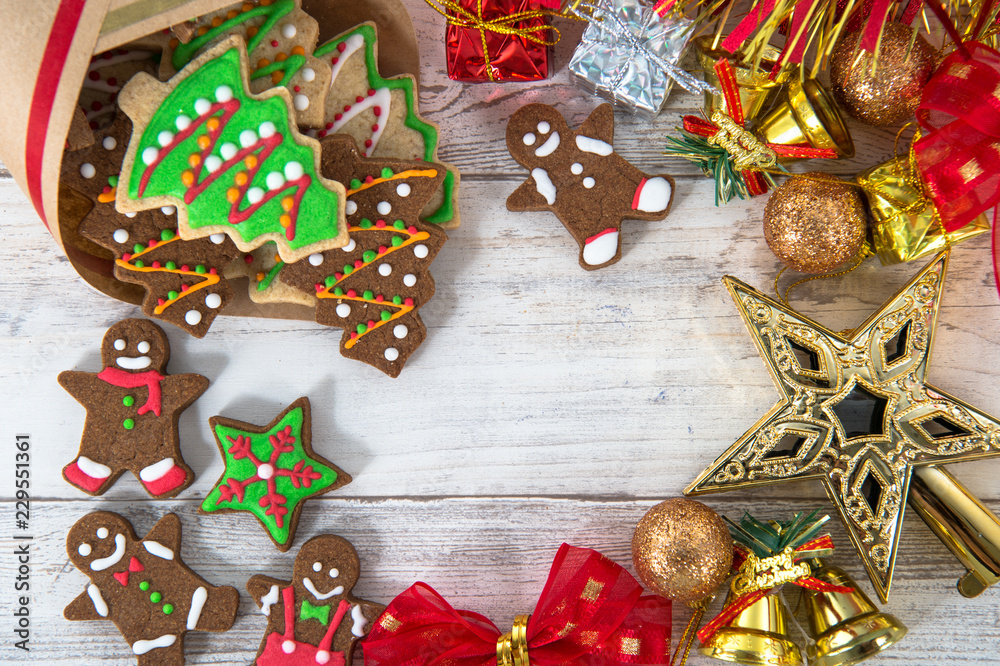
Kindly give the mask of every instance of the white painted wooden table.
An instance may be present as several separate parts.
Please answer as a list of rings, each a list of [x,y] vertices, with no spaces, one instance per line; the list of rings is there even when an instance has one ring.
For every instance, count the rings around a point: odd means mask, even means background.
[[[68,561],[63,538],[72,522],[91,510],[108,509],[128,515],[141,536],[167,511],[178,512],[184,525],[183,558],[211,582],[240,588],[256,572],[286,577],[301,542],[328,531],[350,538],[360,553],[364,573],[354,593],[384,603],[418,579],[431,584],[457,607],[484,613],[502,627],[533,607],[556,549],[563,541],[600,550],[631,569],[628,544],[636,521],[655,502],[673,496],[775,402],[775,390],[719,278],[729,272],[765,289],[779,269],[760,232],[764,198],[714,208],[711,184],[686,163],[660,156],[664,132],[700,102],[680,90],[661,119],[652,126],[618,113],[616,147],[647,172],[669,172],[678,180],[674,210],[664,222],[624,224],[622,261],[598,272],[584,272],[577,264],[577,246],[550,214],[509,214],[503,200],[526,175],[507,155],[503,140],[506,117],[528,102],[553,103],[577,125],[598,103],[569,84],[565,67],[578,31],[570,25],[551,81],[533,85],[461,85],[445,77],[441,18],[418,0],[410,1],[423,54],[421,102],[425,115],[442,126],[442,157],[461,167],[462,222],[432,266],[438,294],[422,311],[429,335],[397,381],[338,354],[339,332],[310,323],[220,317],[205,340],[196,340],[169,326],[173,373],[199,371],[213,381],[207,393],[182,415],[180,424],[183,453],[198,475],[196,483],[176,500],[155,502],[127,475],[102,498],[87,498],[63,481],[59,471],[76,453],[85,411],[55,381],[62,369],[98,370],[100,340],[109,324],[140,311],[90,290],[61,255],[7,171],[0,171],[0,222],[4,243],[0,289],[0,500],[0,618],[0,663],[132,664],[127,647],[110,623],[64,621],[61,611],[87,581]],[[343,490],[306,504],[293,550],[280,555],[250,516],[200,517],[195,510],[223,469],[206,420],[217,414],[263,424],[302,394],[312,399],[314,447],[355,477]],[[912,512],[908,511],[889,610],[910,626],[906,640],[867,664],[996,664],[1000,642],[1000,589],[967,601],[953,589],[962,569]],[[992,285],[987,238],[981,237],[954,251],[929,375],[934,384],[990,412],[1000,414],[1000,307]],[[797,307],[837,330],[857,324],[920,267],[912,264],[886,269],[870,261],[845,279],[806,285],[796,296]],[[14,437],[30,433],[32,445],[31,653],[12,648]],[[243,593],[237,624],[227,634],[188,634],[188,664],[248,664],[266,626],[249,596]],[[762,517],[785,518],[821,504],[832,512],[818,483],[800,483],[762,490],[711,496],[705,502],[736,519],[746,508]],[[893,131],[854,127],[858,157],[827,166],[846,177],[891,156]],[[999,460],[949,468],[993,510],[1000,510]],[[838,522],[831,532],[841,547],[834,559],[872,592]],[[687,617],[686,609],[677,609],[675,638]],[[691,664],[716,663],[694,655]]]

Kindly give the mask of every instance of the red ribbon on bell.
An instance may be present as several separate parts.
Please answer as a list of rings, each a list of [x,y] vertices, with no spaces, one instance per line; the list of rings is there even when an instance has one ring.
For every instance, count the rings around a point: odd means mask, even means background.
[[[519,617],[512,632],[504,635],[488,618],[470,611],[457,610],[429,586],[418,582],[395,598],[381,615],[362,644],[366,666],[492,666],[505,663],[520,664],[528,663],[532,666],[555,666],[570,663],[588,666],[623,666],[627,664],[668,664],[670,655],[671,604],[666,598],[644,594],[641,586],[626,570],[594,550],[562,545],[557,553],[547,581],[532,615]]]

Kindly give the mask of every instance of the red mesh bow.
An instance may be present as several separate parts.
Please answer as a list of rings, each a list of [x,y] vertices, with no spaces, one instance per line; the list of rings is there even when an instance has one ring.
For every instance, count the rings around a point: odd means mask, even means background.
[[[527,643],[531,666],[555,666],[563,664],[586,666],[615,666],[627,664],[666,664],[669,660],[671,612],[670,601],[658,596],[643,596],[641,586],[628,572],[596,551],[563,544],[556,555],[548,579],[527,626]],[[428,585],[417,583],[392,601],[362,644],[366,666],[495,666],[497,662],[497,642],[502,634],[490,620],[476,613],[455,609]]]

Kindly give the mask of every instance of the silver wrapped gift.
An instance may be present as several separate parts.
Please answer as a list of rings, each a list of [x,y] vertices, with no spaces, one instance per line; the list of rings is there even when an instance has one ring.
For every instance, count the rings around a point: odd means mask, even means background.
[[[692,33],[692,22],[683,18],[661,17],[648,5],[638,0],[600,0],[580,5],[578,11],[589,23],[569,65],[571,76],[580,87],[599,95],[616,105],[648,119],[655,117],[663,107],[675,80],[686,89],[697,92],[708,86],[680,68],[679,63]]]

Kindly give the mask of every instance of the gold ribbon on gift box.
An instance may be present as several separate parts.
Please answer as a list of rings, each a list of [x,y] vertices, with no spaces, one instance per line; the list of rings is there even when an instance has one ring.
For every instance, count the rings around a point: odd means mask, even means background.
[[[875,251],[883,266],[906,262],[943,251],[952,245],[987,232],[990,224],[984,213],[965,226],[951,233],[946,233],[936,208],[923,189],[911,147],[909,155],[897,157],[856,175],[856,180],[866,192],[873,219],[872,236]],[[914,144],[920,136],[919,132],[913,138]]]

